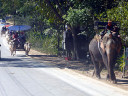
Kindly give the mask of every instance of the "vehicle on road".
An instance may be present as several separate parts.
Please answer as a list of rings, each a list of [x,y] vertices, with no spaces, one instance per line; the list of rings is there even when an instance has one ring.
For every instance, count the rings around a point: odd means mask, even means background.
[[[16,53],[16,51],[25,51],[25,55],[28,55],[29,51],[30,51],[31,45],[30,43],[26,42],[26,36],[25,32],[31,28],[31,26],[25,25],[15,25],[13,26],[9,26],[8,29],[9,30],[8,33],[8,44],[10,41],[10,47],[11,55],[15,55]]]
[[[30,51],[31,45],[29,42],[26,42],[26,36],[24,32],[13,32],[12,35],[8,35],[11,36],[8,38],[11,38],[10,43],[9,42],[10,46],[11,55],[13,55],[13,57],[16,53],[16,51],[25,51],[25,55],[28,55],[29,51]]]

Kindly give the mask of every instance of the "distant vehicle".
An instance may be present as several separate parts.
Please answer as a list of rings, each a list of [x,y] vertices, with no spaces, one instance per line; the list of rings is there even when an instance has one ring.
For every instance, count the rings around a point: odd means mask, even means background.
[[[6,23],[6,20],[2,19],[0,19],[0,21],[1,25],[2,23]]]

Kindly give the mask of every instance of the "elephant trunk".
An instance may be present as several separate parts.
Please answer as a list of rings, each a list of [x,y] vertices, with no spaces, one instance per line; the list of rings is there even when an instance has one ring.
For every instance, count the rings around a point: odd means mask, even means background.
[[[110,41],[106,44],[106,51],[108,63],[107,65],[108,67],[108,75],[110,76],[108,76],[111,81],[115,81],[116,79],[114,72],[114,70],[113,70],[115,66],[116,56],[116,47],[115,42],[113,42],[112,40]]]

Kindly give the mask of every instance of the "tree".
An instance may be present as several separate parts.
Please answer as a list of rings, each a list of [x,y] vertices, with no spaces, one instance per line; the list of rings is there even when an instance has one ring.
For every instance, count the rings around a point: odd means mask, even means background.
[[[79,59],[79,55],[77,41],[77,36],[79,32],[80,34],[80,26],[84,26],[86,30],[85,29],[84,35],[88,36],[89,34],[93,32],[92,27],[89,27],[90,25],[93,26],[92,23],[93,25],[93,21],[90,11],[91,10],[86,8],[84,9],[73,9],[71,7],[67,13],[68,14],[64,16],[64,19],[66,19],[67,23],[71,25],[71,26],[73,37],[74,52],[74,56],[73,57],[77,59]]]
[[[74,44],[74,56],[77,60],[79,58],[79,54],[77,46],[78,46],[77,41],[77,39],[78,33],[86,35],[86,36],[89,40],[94,35],[93,26],[93,21],[95,14],[98,14],[103,12],[107,10],[108,9],[114,8],[118,4],[117,0],[116,1],[114,0],[0,0],[1,1],[0,6],[0,14],[1,16],[5,16],[8,14],[13,15],[16,19],[18,24],[23,23],[31,25],[33,27],[32,29],[34,34],[36,34],[36,36],[42,38],[44,34],[44,30],[50,27],[57,30],[58,34],[58,47],[57,47],[59,50],[59,43],[62,36],[62,32],[64,29],[63,25],[64,26],[67,23],[71,25],[72,32],[73,36]],[[84,27],[84,31],[81,32],[80,28],[83,27]]]
[[[100,20],[104,21],[108,21],[106,20],[110,19],[114,22],[118,22],[116,21],[120,22],[120,27],[119,25],[120,29],[120,33],[123,40],[126,41],[125,39],[128,35],[127,30],[128,32],[128,24],[127,20],[128,16],[127,17],[128,11],[128,2],[120,2],[118,6],[112,9],[107,10],[106,12],[102,13],[96,17]]]

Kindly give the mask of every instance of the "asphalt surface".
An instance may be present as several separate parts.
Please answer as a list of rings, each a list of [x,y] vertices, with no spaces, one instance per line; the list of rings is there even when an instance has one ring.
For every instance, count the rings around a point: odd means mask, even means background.
[[[0,70],[0,96],[127,96],[128,92],[122,89],[114,87],[90,78],[71,71],[72,70],[64,69],[60,69],[50,65],[44,63],[40,63],[39,60],[37,61],[25,56],[24,53],[25,52],[16,52],[18,53],[14,56],[12,56],[10,55],[9,46],[6,41],[6,38],[4,37],[0,37],[1,51]]]

